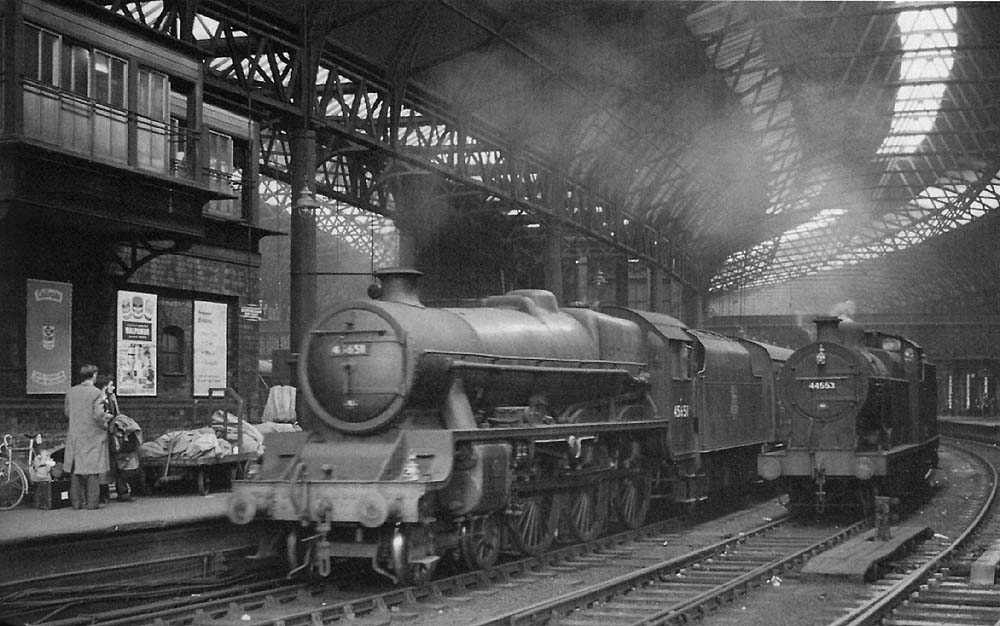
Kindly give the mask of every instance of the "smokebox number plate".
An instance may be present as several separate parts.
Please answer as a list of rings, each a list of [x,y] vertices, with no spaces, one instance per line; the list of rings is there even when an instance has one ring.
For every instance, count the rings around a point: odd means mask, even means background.
[[[343,344],[337,344],[331,347],[331,356],[335,357],[350,356],[368,356],[368,344],[364,343],[345,343]]]
[[[815,381],[808,383],[807,387],[811,390],[836,390],[837,386],[836,382],[832,381]]]

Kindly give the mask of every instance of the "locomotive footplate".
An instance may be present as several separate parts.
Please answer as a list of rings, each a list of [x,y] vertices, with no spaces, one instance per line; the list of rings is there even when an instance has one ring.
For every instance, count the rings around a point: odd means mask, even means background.
[[[846,450],[820,450],[788,449],[760,454],[757,458],[758,474],[768,480],[774,480],[782,476],[811,476],[816,468],[823,468],[826,478],[847,477],[864,479],[876,476],[886,476],[892,464],[898,460],[923,451],[925,444],[912,444],[892,448],[884,451],[858,452]]]

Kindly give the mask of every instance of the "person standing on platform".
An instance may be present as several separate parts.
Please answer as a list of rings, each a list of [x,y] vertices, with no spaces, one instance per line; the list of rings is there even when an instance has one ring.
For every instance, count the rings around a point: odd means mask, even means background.
[[[71,503],[74,509],[100,509],[99,501],[101,475],[109,470],[109,450],[107,438],[107,425],[110,417],[104,409],[105,394],[94,385],[98,374],[98,367],[89,363],[80,368],[81,382],[74,386],[66,393],[64,409],[69,422],[63,466],[65,472],[71,474],[70,495]]]
[[[131,501],[138,485],[137,475],[139,470],[139,446],[141,442],[141,429],[135,420],[120,412],[115,390],[115,380],[108,377],[98,376],[96,384],[102,391],[105,397],[104,407],[106,412],[111,415],[108,431],[110,473],[109,480],[114,482],[118,501],[123,502]],[[102,485],[102,500],[104,495]]]

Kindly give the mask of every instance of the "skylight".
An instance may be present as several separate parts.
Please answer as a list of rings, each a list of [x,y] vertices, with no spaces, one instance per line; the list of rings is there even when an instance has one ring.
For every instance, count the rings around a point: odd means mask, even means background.
[[[946,88],[945,80],[950,76],[954,61],[953,49],[957,46],[958,37],[953,27],[957,18],[957,8],[928,8],[901,12],[896,20],[900,33],[900,44],[904,51],[900,67],[900,80],[902,84],[897,93],[891,130],[878,151],[880,155],[906,154],[914,152],[921,144],[935,123]]]
[[[967,185],[943,179],[938,186],[928,186],[880,220],[867,226],[868,232],[855,234],[853,247],[846,248],[833,245],[831,229],[852,212],[846,206],[836,209],[819,211],[813,218],[754,248],[750,255],[784,260],[785,265],[799,265],[802,272],[840,265],[871,257],[874,251],[884,253],[887,248],[901,249],[913,245],[938,232],[956,227],[982,213],[985,206],[996,206],[996,197],[990,185],[960,217],[953,208],[961,203],[960,195],[967,190]],[[878,185],[889,187],[897,183],[898,175],[899,165],[919,156],[937,122],[956,60],[954,51],[959,44],[955,24],[958,17],[958,8],[923,7],[908,0],[896,3],[907,6],[896,17],[900,52],[898,81],[900,85],[896,93],[889,130],[876,153],[886,170]],[[772,260],[754,276],[744,276],[745,286],[770,283],[780,279],[781,270]],[[733,273],[746,259],[738,254],[727,259],[727,268],[713,281],[716,288],[733,279]],[[979,173],[962,171],[961,176],[969,182],[977,181]],[[763,253],[777,245],[773,256]],[[801,202],[807,204],[814,198],[802,198]]]

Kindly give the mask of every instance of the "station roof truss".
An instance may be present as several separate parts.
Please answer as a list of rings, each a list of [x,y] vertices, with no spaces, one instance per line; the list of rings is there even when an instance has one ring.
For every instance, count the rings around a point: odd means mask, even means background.
[[[525,228],[547,226],[611,246],[631,258],[643,259],[716,291],[763,285],[877,260],[978,221],[1000,205],[998,134],[1000,67],[1000,4],[967,2],[710,2],[451,0],[90,0],[93,4],[190,44],[207,59],[206,100],[244,108],[261,123],[262,174],[287,183],[290,171],[285,133],[301,123],[317,131],[316,192],[333,203],[395,218],[391,190],[400,177],[434,173],[459,193],[480,193],[485,205],[523,221]],[[346,228],[343,213],[327,226]]]

